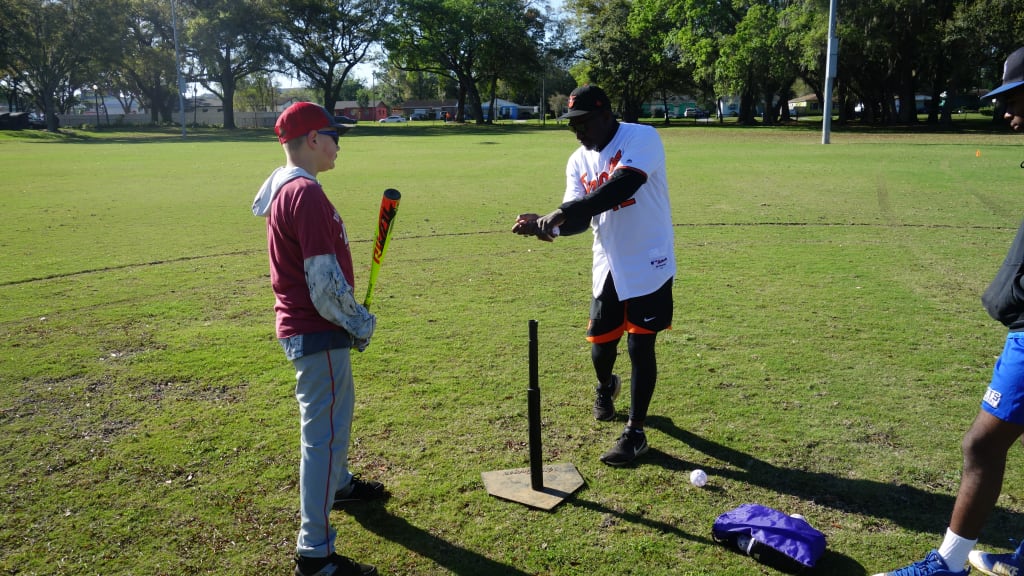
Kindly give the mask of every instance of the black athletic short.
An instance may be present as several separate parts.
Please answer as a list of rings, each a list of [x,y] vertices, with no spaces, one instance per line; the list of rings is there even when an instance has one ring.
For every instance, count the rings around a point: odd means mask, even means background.
[[[673,301],[672,291],[673,279],[669,279],[657,290],[649,294],[629,299],[625,301],[620,301],[610,273],[599,296],[592,299],[587,335],[587,340],[593,343],[603,343],[619,339],[624,332],[640,334],[652,334],[672,327]]]

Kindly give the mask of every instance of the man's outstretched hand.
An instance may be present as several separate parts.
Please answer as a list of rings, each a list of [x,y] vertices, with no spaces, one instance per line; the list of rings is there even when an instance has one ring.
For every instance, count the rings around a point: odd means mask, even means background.
[[[556,235],[553,230],[546,232],[541,228],[541,218],[538,214],[529,213],[517,215],[515,224],[512,229],[512,232],[523,236],[534,236],[543,241],[552,242]]]

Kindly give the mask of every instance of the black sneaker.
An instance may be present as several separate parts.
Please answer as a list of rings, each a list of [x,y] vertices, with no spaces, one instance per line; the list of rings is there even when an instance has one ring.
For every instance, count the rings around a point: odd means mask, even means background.
[[[329,557],[315,558],[296,555],[294,576],[374,576],[378,574],[376,567],[366,564],[362,564],[343,556],[333,554]]]
[[[627,428],[622,434],[614,446],[600,457],[601,461],[611,466],[624,466],[633,463],[637,457],[647,452],[649,448],[646,438],[646,435],[642,432]]]
[[[386,494],[386,490],[383,484],[377,481],[364,481],[357,475],[353,475],[349,485],[335,493],[333,508],[337,508],[347,503],[371,501],[383,498]]]
[[[621,388],[621,383],[620,378],[616,375],[612,375],[610,389],[605,388],[598,386],[596,390],[596,396],[593,411],[594,418],[599,421],[612,421],[615,417],[615,412],[614,401],[619,395]]]

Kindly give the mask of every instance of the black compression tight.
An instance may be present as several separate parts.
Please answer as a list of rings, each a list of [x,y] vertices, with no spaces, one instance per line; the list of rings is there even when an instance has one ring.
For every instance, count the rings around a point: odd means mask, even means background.
[[[657,379],[657,369],[655,349],[656,334],[631,334],[627,335],[627,348],[631,363],[631,397],[630,420],[640,426],[645,421],[653,395]],[[596,375],[601,387],[609,386],[616,359],[619,339],[609,342],[592,345],[592,360]]]

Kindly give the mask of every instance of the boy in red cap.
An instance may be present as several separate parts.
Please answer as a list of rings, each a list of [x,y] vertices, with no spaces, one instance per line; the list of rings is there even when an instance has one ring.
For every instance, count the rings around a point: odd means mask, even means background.
[[[992,379],[983,397],[978,415],[962,441],[963,467],[959,488],[949,525],[939,548],[931,551],[925,559],[896,570],[875,576],[966,576],[970,571],[967,562],[984,575],[1024,576],[1024,541],[1012,553],[996,554],[973,550],[982,530],[1000,495],[1009,448],[1024,434],[1024,300],[1020,297],[1024,288],[1024,224],[1023,222],[1001,267],[983,296],[982,301],[990,315],[1009,329],[1002,352],[994,367]],[[1005,60],[1002,84],[981,98],[995,98],[1005,107],[1004,117],[1015,132],[1024,131],[1024,48],[1019,48]]]
[[[335,553],[336,530],[329,525],[330,509],[344,502],[377,499],[386,494],[382,483],[362,480],[348,472],[347,460],[354,403],[354,392],[349,349],[365,350],[375,329],[376,317],[355,300],[352,258],[344,223],[317,180],[317,174],[334,168],[339,148],[338,139],[351,125],[339,124],[324,107],[302,101],[287,108],[276,121],[275,130],[288,162],[268,176],[253,203],[253,214],[267,218],[267,237],[272,286],[275,296],[276,334],[296,372],[296,393],[300,415],[301,458],[299,475],[301,523],[297,541],[295,576],[377,575],[375,566],[361,564]]]

